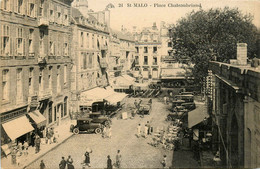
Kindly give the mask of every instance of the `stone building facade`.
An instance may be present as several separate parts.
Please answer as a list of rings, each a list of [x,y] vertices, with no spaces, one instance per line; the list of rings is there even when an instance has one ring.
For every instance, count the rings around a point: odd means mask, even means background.
[[[110,35],[110,45],[109,52],[111,52],[111,63],[109,72],[113,73],[112,77],[113,76],[115,77],[121,74],[125,74],[130,73],[130,69],[132,69],[132,65],[134,60],[135,50],[135,42],[131,33],[122,28],[121,31],[111,30]]]
[[[72,52],[73,65],[71,73],[71,88],[73,104],[72,105],[72,111],[78,111],[78,106],[80,95],[83,92],[91,89],[97,87],[106,87],[109,83],[108,72],[108,56],[109,34],[109,30],[106,23],[98,20],[95,16],[90,13],[81,13],[79,9],[83,11],[87,11],[86,1],[80,1],[73,5],[76,7],[80,6],[82,8],[76,9],[78,8],[72,8],[72,15],[73,19],[72,24],[73,39]],[[86,10],[82,10],[84,5],[85,5]],[[101,11],[100,13],[105,13],[105,11]]]
[[[223,166],[231,167],[254,168],[258,167],[260,164],[260,104],[259,97],[260,99],[260,92],[259,88],[260,84],[260,69],[247,66],[242,66],[217,62],[210,62],[210,68],[213,74],[212,92],[213,96],[213,108],[212,117],[214,122],[213,129],[213,133],[218,133],[218,134],[213,135],[213,149],[216,151],[220,150],[220,156]]]
[[[15,136],[11,136],[8,130],[7,130],[9,123],[16,124],[16,120],[24,121],[24,125],[28,123],[24,117],[30,112],[37,112],[47,120],[40,125],[34,128],[36,132],[39,132],[39,128],[52,126],[54,124],[60,125],[64,118],[68,117],[68,111],[70,96],[70,69],[71,65],[70,52],[71,41],[70,24],[70,20],[71,0],[62,1],[42,0],[10,0],[8,1],[1,1],[0,18],[1,43],[0,48],[0,77],[1,90],[0,95],[0,112],[2,125],[1,128],[4,143],[8,142],[8,136],[13,141],[17,140],[20,141],[28,140],[30,143],[30,134],[27,133],[34,131],[32,127],[30,131],[25,130]],[[17,124],[18,129],[20,124]]]

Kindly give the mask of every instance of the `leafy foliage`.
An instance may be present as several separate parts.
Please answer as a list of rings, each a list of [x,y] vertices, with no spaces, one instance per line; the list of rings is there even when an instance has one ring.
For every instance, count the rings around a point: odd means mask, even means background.
[[[198,83],[199,82],[202,83],[203,77],[207,76],[208,66],[208,62],[211,60],[216,60],[222,62],[226,62],[230,59],[236,59],[236,43],[247,43],[248,51],[248,57],[251,58],[255,55],[256,51],[256,39],[257,31],[256,27],[252,23],[253,16],[249,15],[244,15],[237,9],[231,9],[227,7],[223,9],[211,9],[207,11],[200,10],[196,12],[192,12],[185,17],[178,21],[176,25],[172,28],[172,32],[171,34],[176,57],[183,59],[189,58],[195,65],[193,70],[193,74]]]

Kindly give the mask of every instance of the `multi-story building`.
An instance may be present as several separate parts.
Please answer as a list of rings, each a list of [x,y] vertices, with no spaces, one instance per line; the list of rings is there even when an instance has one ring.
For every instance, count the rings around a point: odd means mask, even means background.
[[[110,56],[115,58],[117,59],[113,59],[111,71],[112,73],[113,71],[113,66],[116,73],[115,76],[117,76],[120,74],[125,74],[130,73],[130,70],[132,66],[133,60],[134,62],[135,48],[135,42],[132,35],[124,29],[123,30],[123,27],[121,31],[111,30],[111,42],[109,51],[111,51],[111,55]]]
[[[145,80],[152,79],[156,80],[159,79],[159,73],[160,67],[159,67],[161,59],[161,47],[162,45],[160,37],[160,31],[157,27],[155,22],[152,27],[146,27],[140,32],[133,30],[133,35],[136,43],[135,44],[136,51],[135,58],[135,67],[134,76],[136,77],[140,77]]]
[[[260,100],[259,102],[260,92],[259,88],[260,84],[260,71],[259,67],[252,67],[248,65],[227,64],[213,61],[209,65],[213,75],[212,91],[213,99],[213,107],[212,118],[214,123],[213,126],[213,151],[220,151],[220,156],[223,166],[231,167],[252,168],[256,168],[260,166]]]
[[[1,88],[0,97],[0,111],[2,127],[1,128],[1,137],[4,144],[10,141],[9,138],[13,141],[17,140],[22,141],[26,140],[31,141],[29,132],[36,131],[44,126],[50,126],[54,124],[60,124],[64,118],[68,117],[68,106],[70,98],[70,79],[69,74],[71,65],[70,52],[71,41],[70,24],[70,20],[71,0],[56,1],[52,0],[10,0],[8,1],[1,1],[0,20],[1,42],[0,49],[0,84]],[[29,122],[28,119],[33,123],[33,128]],[[17,129],[17,132],[11,131]],[[37,119],[38,116],[43,118]]]
[[[105,87],[109,84],[108,73],[107,75],[108,63],[108,57],[109,31],[107,22],[106,17],[109,16],[109,10],[106,10],[98,12],[88,12],[88,2],[83,0],[73,2],[73,6],[76,8],[72,8],[72,28],[73,36],[72,55],[73,65],[71,74],[72,76],[71,90],[73,95],[72,96],[72,111],[78,111],[79,105],[80,95],[84,92],[99,86]]]

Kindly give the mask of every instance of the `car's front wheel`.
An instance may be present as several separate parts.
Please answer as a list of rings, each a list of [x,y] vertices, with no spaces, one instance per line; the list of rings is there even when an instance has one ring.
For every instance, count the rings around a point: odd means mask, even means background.
[[[96,134],[101,134],[102,132],[101,128],[96,128],[95,131]]]
[[[78,128],[74,128],[73,131],[74,134],[79,134],[79,129]]]

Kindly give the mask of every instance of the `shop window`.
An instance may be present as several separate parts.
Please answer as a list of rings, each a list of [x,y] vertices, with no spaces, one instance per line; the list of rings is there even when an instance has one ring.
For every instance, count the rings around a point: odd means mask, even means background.
[[[6,101],[9,100],[9,90],[10,82],[9,75],[9,71],[10,70],[6,69],[2,71],[2,91],[3,97],[2,95],[2,100]]]

